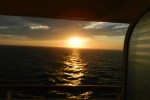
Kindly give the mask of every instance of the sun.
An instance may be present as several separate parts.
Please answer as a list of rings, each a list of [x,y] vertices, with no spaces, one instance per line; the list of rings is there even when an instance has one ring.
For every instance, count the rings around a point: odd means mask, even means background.
[[[72,37],[74,38],[70,38],[69,41],[70,47],[75,48],[81,48],[82,47],[82,43],[83,43],[82,39],[81,39],[77,37]]]

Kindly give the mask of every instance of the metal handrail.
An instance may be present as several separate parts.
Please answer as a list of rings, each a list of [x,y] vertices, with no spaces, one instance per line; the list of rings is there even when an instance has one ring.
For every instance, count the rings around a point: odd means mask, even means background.
[[[86,91],[106,91],[106,90],[108,91],[117,92],[117,100],[121,100],[122,98],[122,88],[119,86],[112,86],[96,85],[81,85],[75,86],[59,85],[19,85],[21,84],[13,85],[9,85],[3,84],[5,85],[0,85],[0,90],[2,91],[6,91],[6,96],[7,100],[11,100],[11,91],[15,91],[19,90],[28,91],[32,90],[32,91],[34,90],[35,91],[39,90],[37,91],[42,90],[40,91],[45,90],[58,90],[68,92],[77,92],[81,91],[79,92]]]

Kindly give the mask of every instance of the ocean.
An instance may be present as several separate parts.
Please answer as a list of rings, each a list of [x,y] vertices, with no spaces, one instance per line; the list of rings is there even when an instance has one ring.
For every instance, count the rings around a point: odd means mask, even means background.
[[[23,84],[50,85],[67,85],[71,86],[86,85],[95,85],[122,86],[122,77],[123,73],[122,62],[122,51],[114,50],[110,50],[88,49],[66,48],[46,47],[42,47],[20,46],[0,46],[0,84]]]

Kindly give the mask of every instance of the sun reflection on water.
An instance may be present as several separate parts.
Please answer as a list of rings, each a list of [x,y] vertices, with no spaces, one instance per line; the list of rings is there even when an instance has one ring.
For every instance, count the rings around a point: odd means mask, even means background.
[[[64,74],[68,76],[65,80],[69,83],[66,84],[66,83],[63,85],[70,85],[75,86],[81,84],[81,77],[85,75],[84,74],[86,62],[83,61],[83,59],[81,59],[79,51],[76,49],[74,49],[71,54],[63,58],[65,59],[64,63],[66,66],[64,68]],[[64,78],[61,79],[64,80]]]

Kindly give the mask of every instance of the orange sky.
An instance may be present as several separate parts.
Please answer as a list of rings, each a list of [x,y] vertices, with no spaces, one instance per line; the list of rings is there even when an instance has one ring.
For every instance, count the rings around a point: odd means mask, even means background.
[[[79,48],[106,49],[115,49],[122,50],[123,48],[124,37],[126,33],[127,27],[128,29],[128,24],[118,23],[96,22],[86,21],[69,20],[51,19],[34,18],[30,17],[25,17],[5,16],[0,16],[0,44],[3,45],[17,45],[38,46],[59,47]]]

